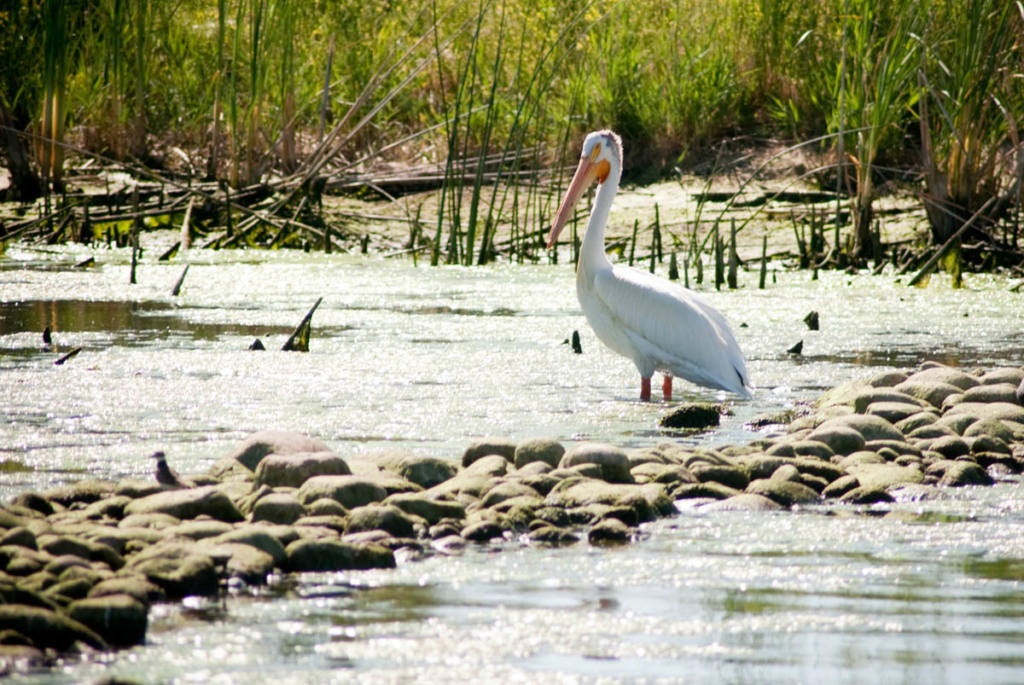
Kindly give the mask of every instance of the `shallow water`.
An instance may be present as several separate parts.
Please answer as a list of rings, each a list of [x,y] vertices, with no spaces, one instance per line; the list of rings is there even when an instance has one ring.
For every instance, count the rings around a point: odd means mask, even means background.
[[[13,246],[0,262],[0,398],[8,419],[0,424],[0,458],[30,468],[0,476],[0,498],[84,477],[148,477],[150,451],[163,449],[180,472],[201,472],[251,431],[271,426],[318,435],[342,456],[396,446],[455,460],[476,437],[594,439],[629,447],[676,439],[710,444],[742,442],[757,436],[743,425],[759,413],[787,408],[841,382],[928,359],[966,365],[1024,364],[1021,300],[997,277],[968,276],[968,290],[954,291],[937,275],[928,289],[907,289],[884,277],[778,273],[776,282],[759,292],[754,273],[741,276],[741,290],[704,295],[731,320],[758,389],[753,401],[736,403],[717,432],[684,438],[664,434],[656,427],[667,406],[637,402],[638,384],[633,364],[601,348],[577,309],[571,266],[415,269],[407,262],[290,253],[194,252],[181,296],[168,295],[183,266],[144,260],[137,285],[128,285],[127,253],[74,247],[43,251]],[[640,541],[623,549],[540,549],[509,540],[500,554],[488,548],[401,564],[397,570],[280,578],[266,592],[237,594],[220,603],[157,607],[152,611],[148,645],[27,678],[66,683],[112,673],[152,681],[454,680],[549,681],[637,680],[757,682],[897,680],[907,682],[1009,682],[1023,679],[1024,498],[1016,481],[991,488],[958,491],[937,502],[899,504],[887,518],[830,509],[771,515],[682,513],[644,528]],[[308,355],[277,351],[310,306],[321,296]],[[678,382],[676,400],[726,400],[730,397]],[[812,308],[820,313],[822,331],[810,332],[801,320]],[[563,341],[579,329],[584,353],[576,356]],[[49,324],[58,350],[42,350],[40,331]],[[61,367],[52,361],[74,346],[84,350]],[[75,270],[71,265],[94,253],[99,266]],[[246,350],[258,336],[269,351]],[[784,352],[803,338],[801,357]]]

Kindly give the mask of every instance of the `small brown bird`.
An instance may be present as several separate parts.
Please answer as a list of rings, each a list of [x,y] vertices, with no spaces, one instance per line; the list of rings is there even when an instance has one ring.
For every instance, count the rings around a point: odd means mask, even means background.
[[[156,451],[150,457],[156,460],[156,478],[158,482],[163,485],[179,488],[187,488],[189,486],[181,480],[176,472],[168,465],[163,451]]]

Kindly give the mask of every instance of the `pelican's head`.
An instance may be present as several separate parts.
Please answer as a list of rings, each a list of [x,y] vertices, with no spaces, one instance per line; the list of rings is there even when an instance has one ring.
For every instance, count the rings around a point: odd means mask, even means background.
[[[553,246],[559,234],[571,216],[576,205],[584,193],[594,182],[604,183],[611,174],[615,174],[616,182],[621,171],[622,149],[621,140],[618,135],[608,129],[590,133],[584,140],[579,164],[566,192],[551,229],[547,246],[549,249]]]

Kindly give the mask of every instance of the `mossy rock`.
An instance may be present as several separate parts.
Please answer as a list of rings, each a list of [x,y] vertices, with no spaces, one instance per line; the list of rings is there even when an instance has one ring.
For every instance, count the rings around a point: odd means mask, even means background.
[[[1002,383],[997,384],[985,385],[979,385],[968,389],[963,393],[962,402],[978,402],[985,403],[1002,402],[1012,404],[1019,404],[1016,393],[1017,389],[1017,384]]]
[[[161,587],[169,598],[178,599],[190,595],[207,596],[216,595],[219,589],[219,580],[213,560],[209,555],[200,553],[194,545],[173,541],[153,545],[130,558],[126,568],[131,571],[143,574],[152,582]]]
[[[919,413],[921,407],[900,402],[874,402],[867,407],[864,413],[867,415],[878,416],[894,424],[915,414]]]
[[[288,545],[286,550],[288,557],[288,570],[295,572],[314,571],[335,571],[356,569],[395,568],[395,561],[393,552],[385,547],[377,545],[359,546],[336,540],[322,540],[301,538]]]
[[[951,460],[967,454],[971,451],[968,443],[958,436],[954,435],[947,435],[932,440],[928,448],[932,451],[936,452]]]
[[[244,518],[232,501],[214,485],[195,488],[188,488],[161,492],[133,501],[125,507],[125,514],[166,514],[179,519],[194,519],[203,515],[229,523],[240,521]]]
[[[783,505],[763,495],[746,492],[743,492],[728,498],[714,501],[700,507],[700,511],[712,511],[716,512],[729,511],[765,512],[784,510]]]
[[[293,494],[285,493],[272,493],[261,498],[253,505],[251,518],[253,522],[264,521],[275,524],[292,524],[307,513],[306,509]]]
[[[786,464],[795,464],[798,460],[794,457],[788,457],[773,455],[759,454],[755,454],[737,459],[749,475],[750,479],[767,478],[771,476],[778,468]]]
[[[704,430],[719,426],[722,409],[721,405],[705,403],[684,403],[675,407],[667,414],[661,418],[659,425],[664,428],[690,430]]]
[[[90,504],[114,494],[116,484],[110,481],[93,479],[84,479],[67,485],[45,491],[41,495],[49,501],[65,507],[70,507],[74,504]]]
[[[223,570],[224,575],[229,578],[239,579],[249,585],[257,586],[265,584],[268,576],[275,569],[275,562],[271,555],[251,545],[235,542],[216,543],[212,540],[207,540],[202,542],[200,547],[205,554],[209,555],[217,567]]]
[[[753,480],[746,488],[747,493],[766,497],[784,507],[790,507],[795,505],[816,503],[820,501],[820,495],[809,487],[798,482],[779,478]]]
[[[962,432],[963,437],[968,438],[985,437],[989,437],[1000,440],[1007,444],[1014,442],[1015,438],[1013,432],[1005,423],[998,419],[982,419],[969,423]]]
[[[750,481],[749,476],[742,467],[731,465],[703,464],[695,463],[688,469],[699,482],[715,482],[742,491]]]
[[[940,415],[932,410],[924,410],[911,415],[899,421],[894,424],[899,431],[905,435],[908,435],[916,429],[935,424]]]
[[[500,481],[482,493],[480,505],[485,508],[492,508],[507,500],[520,497],[525,497],[541,499],[540,493],[531,487],[521,482],[511,481]]]
[[[801,473],[820,478],[830,483],[846,474],[845,471],[841,468],[830,461],[826,461],[818,459],[804,458],[797,458],[792,463]]]
[[[395,505],[371,504],[350,510],[346,533],[352,533],[373,530],[383,530],[395,537],[414,537],[416,524],[415,520]]]
[[[845,504],[868,505],[882,503],[890,503],[895,500],[884,488],[873,486],[858,486],[847,491],[840,496],[839,500]]]
[[[94,596],[73,602],[68,608],[67,613],[70,618],[89,628],[104,639],[110,645],[116,647],[127,647],[144,643],[148,625],[148,606],[127,594],[111,594],[102,596]]]
[[[907,437],[913,440],[935,440],[935,439],[949,436],[958,437],[957,433],[946,425],[937,423],[926,424],[906,433]]]
[[[525,441],[516,446],[513,457],[515,468],[520,469],[526,465],[535,462],[544,462],[553,468],[557,466],[566,450],[559,441],[548,439],[540,438]]]
[[[225,460],[239,463],[249,471],[254,472],[262,459],[270,454],[283,455],[310,453],[321,453],[330,452],[328,446],[320,440],[303,434],[291,431],[263,430],[249,435],[242,442]]]
[[[659,484],[647,484],[643,485],[612,483],[588,479],[574,482],[564,482],[552,490],[544,502],[550,506],[560,506],[568,509],[593,504],[601,504],[624,507],[635,510],[639,522],[652,520],[671,512],[673,508],[669,499],[665,493],[665,487]]]
[[[937,365],[917,372],[908,377],[905,383],[910,384],[933,384],[940,383],[952,385],[963,391],[980,383],[979,379],[958,369],[941,365]],[[902,390],[898,385],[897,390]]]
[[[0,630],[12,630],[29,639],[33,645],[41,649],[52,648],[62,652],[67,651],[76,643],[80,642],[98,650],[105,651],[109,650],[109,646],[99,634],[81,623],[61,613],[40,607],[12,604],[0,605]]]
[[[629,543],[631,535],[629,526],[619,520],[612,518],[607,518],[601,520],[590,529],[587,534],[588,541],[591,545],[598,546],[615,546]]]
[[[725,499],[733,496],[739,494],[740,490],[712,481],[690,484],[683,484],[674,488],[671,492],[671,496],[676,499],[710,498],[713,499]]]
[[[866,441],[863,435],[853,427],[839,423],[834,419],[818,427],[809,434],[808,439],[824,443],[830,447],[835,454],[847,455],[863,448]],[[796,456],[794,452],[787,456]]]
[[[602,443],[585,442],[575,445],[566,452],[559,463],[559,468],[564,469],[582,465],[596,465],[600,467],[600,478],[609,483],[632,483],[633,479],[630,470],[630,463],[627,455],[621,448]]]
[[[990,385],[1007,383],[1016,387],[1024,382],[1024,367],[998,367],[985,372],[979,379],[980,383],[984,385]]]
[[[469,466],[479,459],[491,455],[497,455],[509,462],[514,462],[516,448],[516,444],[510,440],[503,438],[486,438],[474,442],[469,445],[464,452],[461,463],[463,467]]]
[[[849,472],[856,477],[861,486],[873,490],[886,490],[900,485],[922,483],[925,475],[918,469],[911,467],[906,467],[888,463],[880,464],[861,463],[850,467]]]
[[[347,475],[338,475],[334,476],[314,476],[303,483],[297,494],[297,499],[305,505],[323,497],[333,499],[349,510],[375,502],[381,501],[389,495],[384,488],[372,479],[363,476]]]
[[[576,544],[580,540],[577,534],[565,529],[549,525],[545,525],[532,530],[527,534],[527,538],[532,542],[539,543],[549,546],[558,547]]]
[[[89,597],[102,597],[108,595],[129,595],[146,606],[166,600],[166,594],[161,587],[150,581],[142,574],[120,575],[99,582],[89,591]]]
[[[461,535],[464,539],[475,542],[486,542],[503,536],[504,528],[496,522],[489,520],[482,520],[470,524],[463,528]]]
[[[852,403],[855,413],[865,414],[870,406],[877,403],[892,403],[915,408],[919,412],[923,407],[921,400],[909,394],[890,388],[878,388],[873,386],[864,389],[854,396]]]
[[[821,441],[808,439],[793,441],[792,446],[795,457],[816,457],[822,460],[829,460],[835,453],[829,445]]]
[[[280,540],[263,526],[248,525],[230,531],[210,539],[211,544],[244,544],[259,550],[269,555],[277,566],[283,568],[287,562],[287,556],[285,547]]]
[[[296,452],[285,454],[268,454],[261,459],[255,469],[254,478],[256,485],[267,485],[271,487],[289,487],[298,488],[307,480],[315,476],[330,475],[351,475],[351,471],[347,463],[341,456],[329,451],[320,452]]]
[[[939,486],[960,487],[974,485],[992,485],[994,481],[984,468],[972,461],[954,460],[944,463],[943,475],[939,481]]]
[[[459,520],[465,518],[465,507],[456,502],[435,499],[416,493],[390,495],[383,503],[395,506],[408,514],[420,517],[432,525],[444,519],[454,519]]]
[[[904,440],[903,435],[890,421],[877,416],[857,414],[850,414],[827,420],[811,433],[809,439],[822,441],[831,446],[836,453],[841,454],[849,453],[841,449],[837,449],[829,440],[816,436],[830,429],[851,429],[859,433],[866,442],[879,439],[892,440]]]

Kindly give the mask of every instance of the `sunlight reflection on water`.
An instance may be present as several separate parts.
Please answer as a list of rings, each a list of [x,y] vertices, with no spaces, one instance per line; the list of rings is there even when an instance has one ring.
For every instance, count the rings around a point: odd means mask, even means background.
[[[149,467],[141,456],[163,448],[184,471],[201,471],[253,429],[276,427],[315,434],[345,453],[392,445],[455,459],[473,438],[488,435],[604,440],[629,447],[663,440],[657,425],[665,405],[638,403],[635,368],[597,343],[577,308],[570,267],[416,268],[394,261],[296,254],[202,253],[190,255],[192,265],[181,297],[168,295],[181,265],[148,264],[141,270],[140,285],[127,286],[123,265],[113,261],[87,271],[51,268],[61,253],[48,261],[12,250],[12,257],[36,261],[6,262],[1,270],[0,369],[6,378],[1,397],[13,416],[0,431],[2,449],[39,469],[85,467],[111,477],[137,475]],[[880,368],[909,366],[923,359],[986,364],[1020,360],[1023,339],[1016,299],[990,277],[970,277],[975,290],[953,291],[940,283],[922,291],[891,284],[893,279],[825,272],[814,282],[805,274],[782,273],[769,289],[757,291],[750,274],[739,291],[704,294],[731,319],[758,389],[753,402],[735,404],[720,430],[700,439],[733,442],[751,437],[742,424],[755,415],[815,396],[820,390]],[[309,354],[283,353],[277,350],[307,308],[321,295]],[[41,351],[39,331],[50,324],[60,350],[83,346],[80,356],[61,368],[51,366],[56,353]],[[677,399],[729,400],[728,396],[680,383]],[[808,331],[801,320],[812,309],[821,312],[821,331]],[[563,342],[579,329],[585,353],[575,356]],[[246,351],[257,336],[268,346],[265,354]],[[803,355],[786,355],[785,350],[802,338]],[[33,485],[30,476],[7,487]]]
[[[1011,681],[1023,666],[1024,500],[1014,482],[925,504],[901,504],[907,519],[855,516],[840,511],[708,516],[689,511],[645,527],[641,541],[622,549],[536,549],[511,540],[500,555],[473,547],[460,557],[433,557],[388,571],[303,576],[254,597],[238,596],[208,611],[169,606],[153,609],[148,645],[118,653],[106,663],[73,664],[34,682],[72,682],[115,673],[148,681],[471,680],[539,682],[638,678],[699,681],[955,682],[967,677]],[[571,267],[413,268],[408,263],[295,253],[196,252],[181,297],[168,295],[182,264],[144,263],[138,286],[128,286],[123,252],[104,253],[93,270],[70,270],[82,248],[46,254],[12,247],[0,265],[0,394],[7,418],[0,427],[0,459],[17,459],[34,470],[2,476],[0,496],[89,476],[116,478],[148,474],[147,453],[163,448],[181,472],[201,472],[251,431],[267,427],[302,431],[321,438],[342,455],[395,446],[455,460],[476,437],[594,439],[631,447],[669,439],[656,427],[666,405],[638,403],[635,369],[596,342],[577,307]],[[747,273],[739,291],[705,294],[732,321],[758,391],[746,404],[680,382],[676,399],[730,401],[733,411],[719,430],[687,441],[733,444],[756,436],[743,425],[758,413],[785,409],[839,383],[927,359],[977,365],[1024,364],[1020,300],[996,277],[969,276],[967,290],[953,291],[937,276],[926,290],[893,285],[893,278],[823,272],[818,280],[785,272],[764,292]],[[305,311],[322,295],[308,355],[276,351]],[[58,352],[41,350],[39,333],[48,324],[60,349],[82,346],[84,352],[61,368],[51,364]],[[821,313],[821,331],[810,332],[801,321],[812,308]],[[563,341],[579,329],[584,353],[575,356]],[[784,352],[800,338],[805,344],[799,358]],[[269,351],[246,351],[257,336]]]

